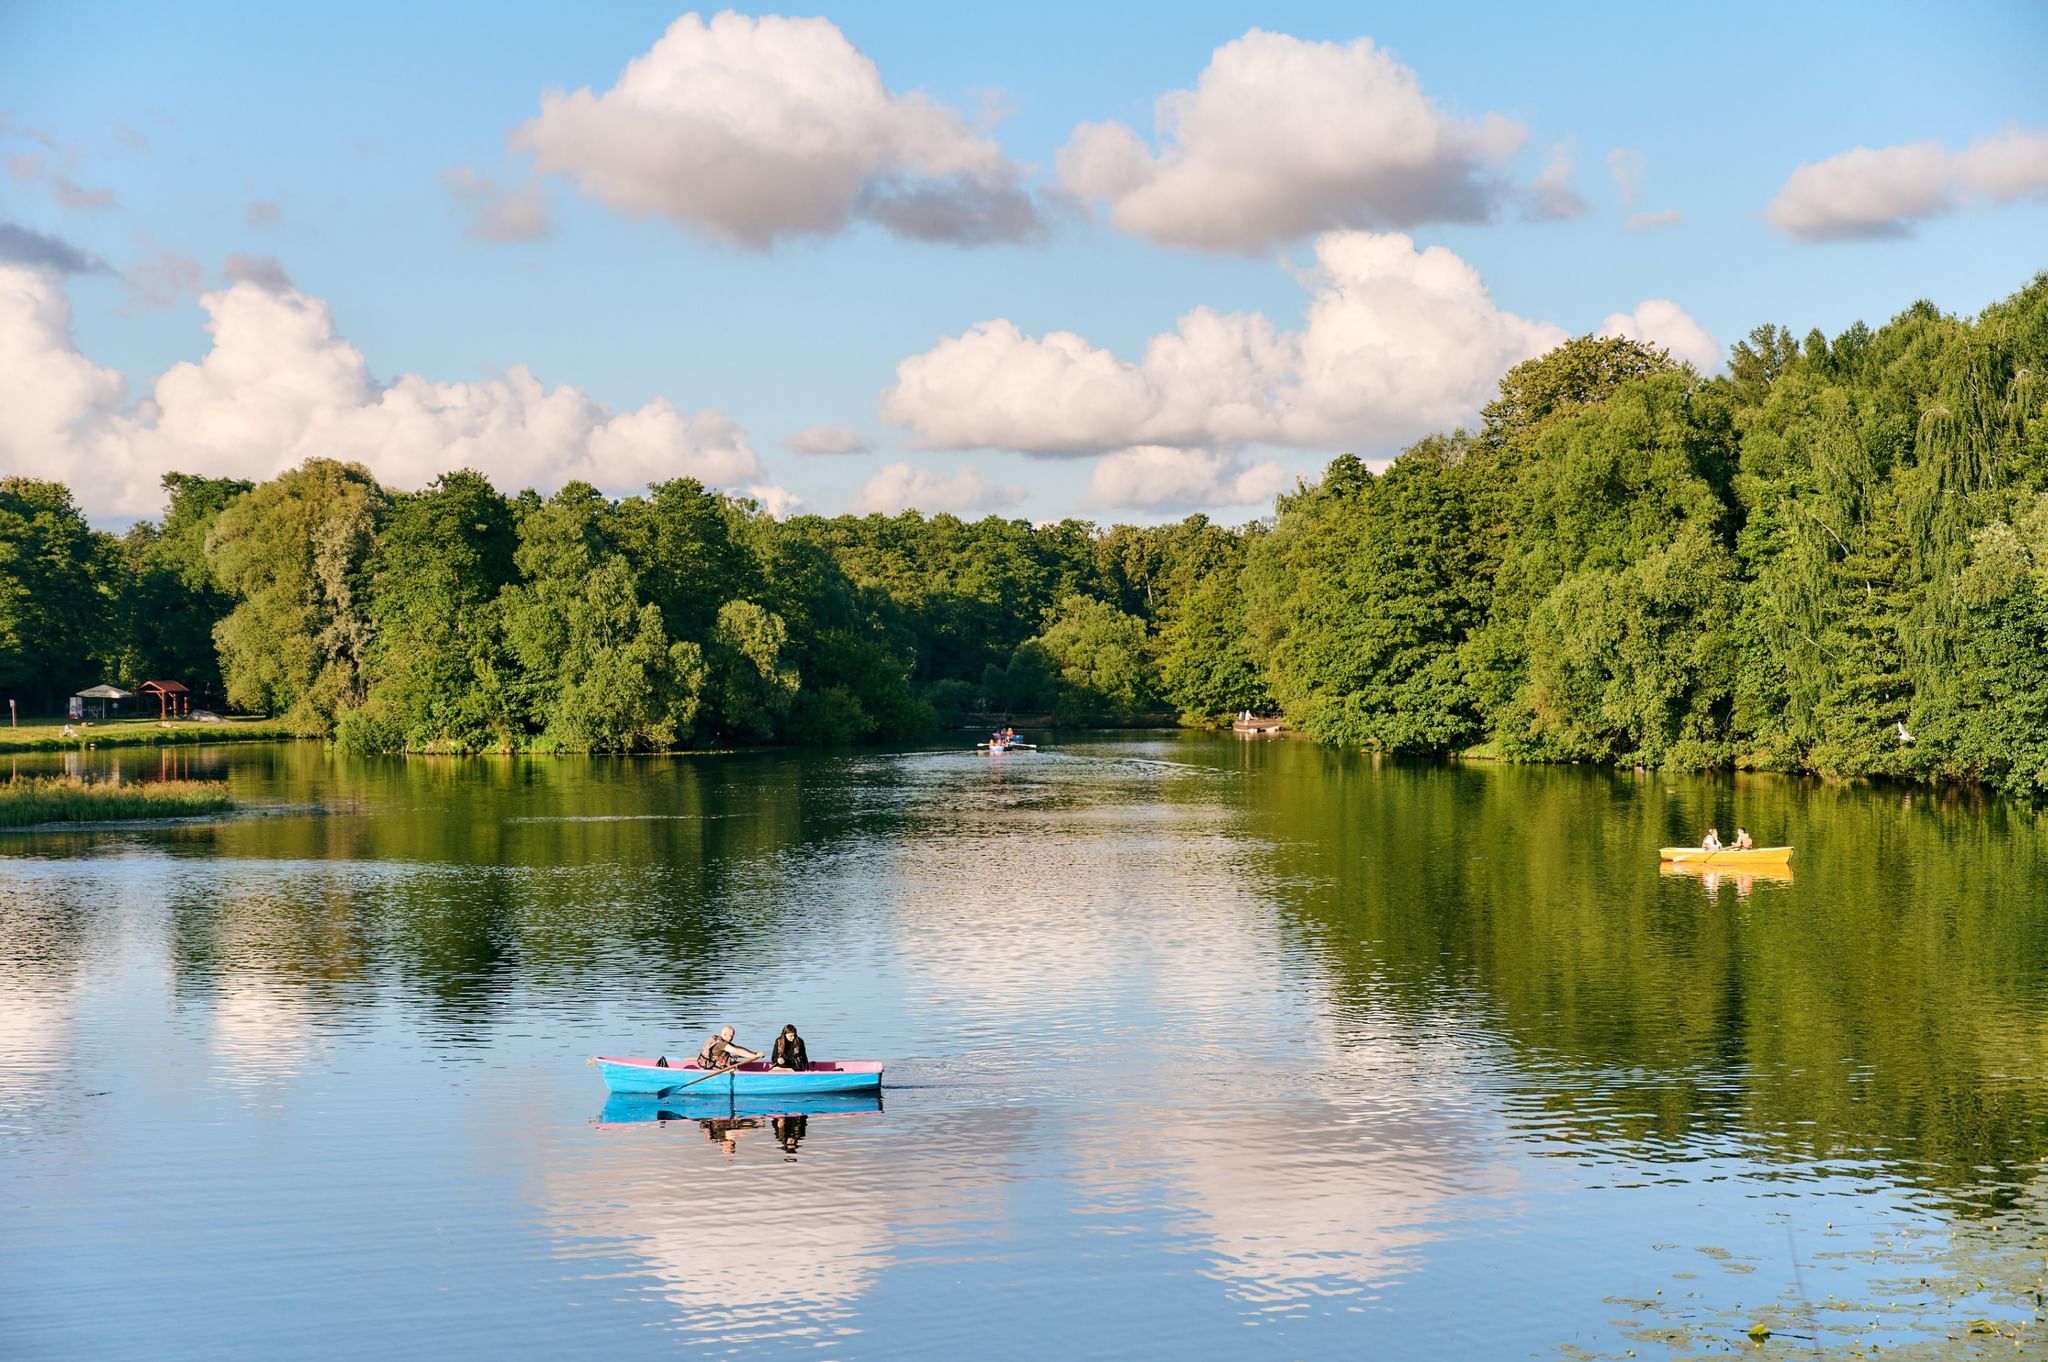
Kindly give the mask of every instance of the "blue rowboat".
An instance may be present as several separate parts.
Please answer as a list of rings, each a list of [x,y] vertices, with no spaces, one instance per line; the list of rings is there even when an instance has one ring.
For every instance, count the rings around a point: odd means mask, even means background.
[[[662,1067],[654,1057],[598,1057],[588,1061],[598,1068],[612,1093],[649,1094],[691,1083],[679,1092],[706,1096],[778,1094],[791,1095],[879,1091],[884,1066],[881,1061],[814,1062],[806,1071],[775,1070],[760,1062],[744,1064],[710,1078],[694,1061]]]
[[[719,1118],[775,1119],[797,1116],[839,1117],[881,1113],[884,1107],[879,1091],[798,1095],[726,1096],[720,1083],[708,1081],[665,1099],[625,1093],[610,1093],[599,1116],[591,1123],[599,1129],[615,1129],[652,1123],[694,1122]],[[692,1096],[701,1088],[719,1088],[716,1097],[696,1098]]]

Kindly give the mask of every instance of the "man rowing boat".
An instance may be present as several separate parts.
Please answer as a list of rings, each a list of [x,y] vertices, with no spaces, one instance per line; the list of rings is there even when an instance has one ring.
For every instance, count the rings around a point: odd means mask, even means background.
[[[707,1070],[721,1069],[761,1059],[760,1054],[737,1045],[735,1028],[729,1024],[707,1039],[697,1058],[698,1067]]]

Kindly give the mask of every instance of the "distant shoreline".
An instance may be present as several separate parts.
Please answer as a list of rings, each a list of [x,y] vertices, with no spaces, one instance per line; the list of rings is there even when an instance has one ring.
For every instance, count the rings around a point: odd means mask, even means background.
[[[0,753],[67,751],[103,747],[134,747],[263,741],[299,741],[305,737],[272,720],[229,720],[215,724],[181,721],[167,728],[156,722],[132,721],[76,726],[74,736],[63,736],[61,722],[43,721],[0,729]]]

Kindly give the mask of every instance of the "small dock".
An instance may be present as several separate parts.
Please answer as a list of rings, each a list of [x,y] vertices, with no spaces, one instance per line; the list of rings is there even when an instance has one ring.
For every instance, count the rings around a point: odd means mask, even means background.
[[[1250,716],[1236,719],[1232,725],[1232,731],[1239,736],[1269,736],[1281,734],[1284,730],[1284,720],[1277,716]]]

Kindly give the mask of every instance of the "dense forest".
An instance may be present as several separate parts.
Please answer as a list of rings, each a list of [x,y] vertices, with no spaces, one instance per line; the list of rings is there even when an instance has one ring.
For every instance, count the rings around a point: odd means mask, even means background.
[[[0,480],[0,691],[43,713],[91,681],[168,677],[358,751],[625,751],[750,742],[818,743],[904,737],[979,715],[1048,714],[1077,725],[1277,709],[1319,741],[1383,751],[1974,781],[2048,795],[2048,274],[1971,320],[1918,303],[1876,331],[1858,323],[1834,338],[1764,325],[1732,348],[1726,374],[1706,377],[1633,340],[1580,338],[1507,373],[1479,428],[1425,438],[1377,474],[1350,454],[1278,504],[1270,521],[1230,530],[1199,516],[1160,528],[903,515],[773,520],[752,504],[678,480],[614,502],[585,484],[509,497],[473,471],[450,472],[418,492],[389,491],[358,466],[316,459],[262,484],[171,474],[165,518],[116,536],[92,531],[61,484]]]

